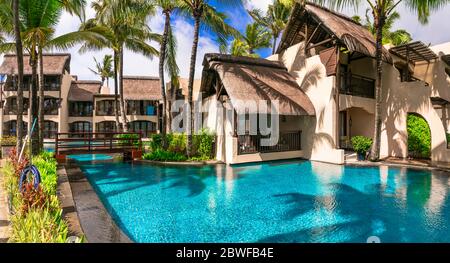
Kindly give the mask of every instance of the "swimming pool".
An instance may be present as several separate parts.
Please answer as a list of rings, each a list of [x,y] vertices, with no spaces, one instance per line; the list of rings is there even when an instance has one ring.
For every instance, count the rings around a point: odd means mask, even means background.
[[[366,242],[369,237],[376,236],[383,242],[450,242],[450,176],[444,172],[401,168],[342,166],[298,160],[294,161],[267,163],[255,165],[192,167],[175,167],[125,163],[79,163],[81,167],[107,209],[121,229],[135,242],[333,242]]]

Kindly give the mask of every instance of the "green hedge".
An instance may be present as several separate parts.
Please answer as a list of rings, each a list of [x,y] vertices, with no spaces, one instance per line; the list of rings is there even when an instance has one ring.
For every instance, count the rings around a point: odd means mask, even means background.
[[[425,119],[420,116],[413,114],[408,114],[407,120],[408,142],[408,150],[411,156],[417,158],[430,158],[431,154],[431,133],[428,124]]]
[[[166,135],[167,149],[163,149],[163,138],[161,134],[156,134],[152,136],[150,144],[151,153],[144,154],[143,158],[147,160],[160,161],[184,161],[188,160],[186,155],[187,139],[187,134],[170,133]],[[214,149],[215,135],[204,128],[197,134],[193,136],[193,145],[192,149],[193,155],[189,160],[194,161],[204,161],[214,159]]]
[[[68,225],[62,217],[62,210],[56,194],[57,184],[57,163],[52,154],[47,152],[33,157],[33,164],[39,169],[41,176],[41,185],[37,191],[32,187],[26,187],[23,193],[19,191],[18,187],[20,175],[16,172],[16,168],[11,160],[8,160],[2,170],[4,177],[5,188],[11,201],[12,207],[12,214],[11,219],[12,227],[11,236],[8,242],[27,243],[61,243],[66,242],[68,233]],[[80,243],[83,239],[78,240]]]

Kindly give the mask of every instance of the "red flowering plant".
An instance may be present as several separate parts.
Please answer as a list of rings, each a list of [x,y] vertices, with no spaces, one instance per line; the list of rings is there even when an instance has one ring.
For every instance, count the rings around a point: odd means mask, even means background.
[[[41,209],[46,205],[47,197],[42,189],[43,188],[39,185],[36,189],[34,186],[33,182],[27,182],[22,185],[21,193],[22,191],[22,200],[23,200],[21,208],[21,213],[26,214],[33,208]]]
[[[17,149],[15,147],[13,148],[12,148],[9,154],[9,159],[10,159],[13,166],[14,167],[15,175],[19,177],[24,168],[30,163],[26,157],[27,156],[23,156],[21,160],[19,162],[19,157],[17,153]]]

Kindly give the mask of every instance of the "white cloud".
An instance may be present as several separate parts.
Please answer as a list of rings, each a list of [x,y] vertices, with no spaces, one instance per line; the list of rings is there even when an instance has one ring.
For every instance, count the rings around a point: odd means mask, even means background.
[[[172,25],[178,44],[177,62],[180,69],[180,76],[186,78],[189,76],[189,72],[192,42],[194,29],[192,24],[181,19],[176,19],[172,21]],[[88,69],[94,67],[94,62],[93,57],[100,61],[105,54],[112,54],[112,51],[106,49],[101,51],[90,52],[83,54],[78,53],[80,46],[77,46],[64,52],[72,53],[71,70],[71,74],[77,75],[79,79],[99,79]],[[152,59],[126,50],[124,57],[124,75],[153,76],[158,76],[159,63],[158,56]],[[217,43],[206,37],[200,36],[199,43],[196,66],[196,78],[200,78],[202,71],[202,62],[205,53],[211,53],[219,51]],[[80,23],[78,19],[66,14],[64,14],[57,28],[56,35],[58,35],[76,30]],[[164,19],[159,10],[156,15],[149,21],[150,28],[155,32],[162,32],[164,24]],[[95,16],[95,12],[89,7],[86,14],[88,18]],[[159,50],[159,44],[154,42],[150,44]]]
[[[264,11],[266,11],[269,4],[270,4],[274,1],[272,0],[247,0],[244,4],[246,8],[251,10],[252,9],[256,9],[254,8],[260,9]]]

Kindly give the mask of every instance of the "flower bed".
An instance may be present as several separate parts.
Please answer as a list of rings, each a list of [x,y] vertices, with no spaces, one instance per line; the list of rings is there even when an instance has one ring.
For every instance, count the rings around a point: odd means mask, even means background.
[[[22,191],[19,190],[20,172],[28,165],[28,160],[19,161],[17,157],[15,149],[11,151],[10,156],[2,170],[5,180],[5,188],[9,197],[12,228],[11,236],[8,242],[27,243],[62,243],[66,242],[68,233],[68,226],[62,216],[62,210],[58,199],[56,195],[57,181],[57,163],[52,154],[46,152],[34,157],[32,161],[39,171],[41,176],[41,184],[35,190],[32,180],[23,182]],[[82,238],[77,241],[81,242]]]

